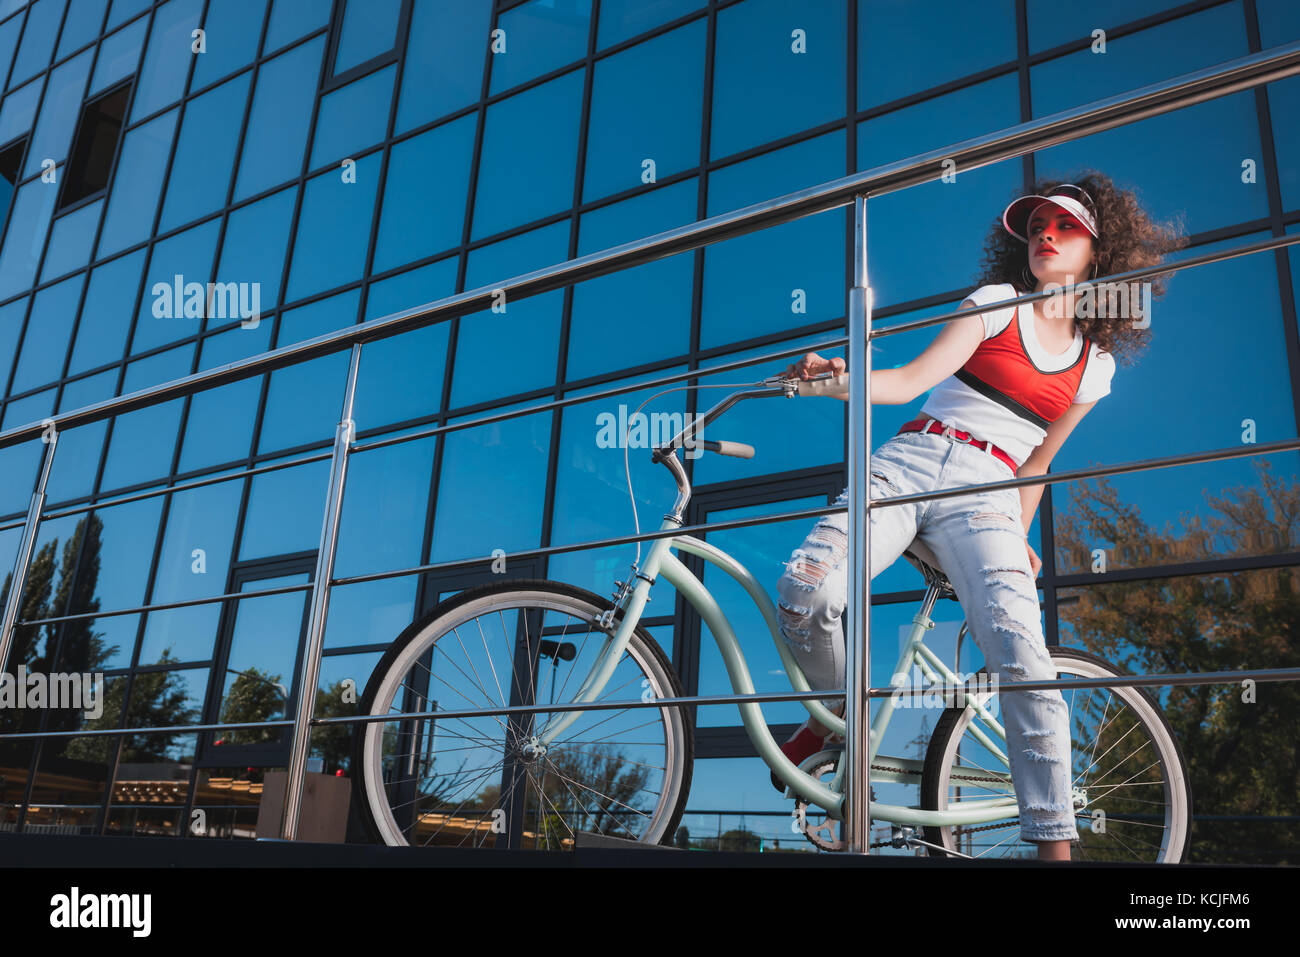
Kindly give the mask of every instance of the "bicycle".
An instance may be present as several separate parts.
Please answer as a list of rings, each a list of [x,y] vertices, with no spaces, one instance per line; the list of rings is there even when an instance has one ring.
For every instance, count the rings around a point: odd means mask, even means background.
[[[421,712],[420,717],[365,723],[355,739],[353,778],[364,821],[373,840],[391,845],[448,845],[566,850],[594,833],[651,845],[672,843],[691,786],[694,724],[686,707],[653,704],[683,694],[669,657],[639,623],[651,586],[662,575],[698,613],[714,635],[736,694],[755,692],[739,641],[717,602],[673,551],[699,556],[739,582],[762,614],[794,689],[810,691],[806,678],[779,634],[774,602],[752,574],[724,551],[688,534],[654,539],[645,562],[617,585],[611,600],[560,581],[512,580],[475,587],[449,597],[402,632],[372,673],[359,707],[363,715]],[[1075,817],[1084,821],[1076,859],[1182,861],[1189,843],[1191,796],[1183,754],[1156,702],[1140,687],[1069,690],[1073,744]],[[920,807],[871,801],[869,818],[894,825],[888,844],[936,856],[984,857],[1024,855],[1003,731],[991,708],[997,688],[978,674],[941,713],[923,761],[876,753],[900,695],[881,700],[870,727],[871,781],[920,784]],[[824,750],[795,766],[780,750],[754,701],[737,704],[750,741],[795,798],[795,819],[807,840],[823,851],[839,850],[844,811],[842,747]],[[770,396],[831,395],[848,387],[842,374],[801,381],[774,377],[728,396],[652,454],[675,478],[678,494],[660,530],[679,529],[691,489],[676,451],[695,441],[713,453],[750,458],[755,450],[741,443],[701,440],[698,434],[740,400]],[[903,554],[924,575],[928,588],[894,672],[903,676],[915,664],[928,681],[958,689],[957,675],[923,642],[935,601],[956,596],[934,557],[918,539]],[[1105,679],[1127,673],[1084,650],[1050,648],[1059,675]],[[835,734],[844,735],[845,723],[818,699],[800,703]],[[524,707],[580,704],[585,710],[522,711]],[[481,715],[482,708],[520,707],[506,714]]]

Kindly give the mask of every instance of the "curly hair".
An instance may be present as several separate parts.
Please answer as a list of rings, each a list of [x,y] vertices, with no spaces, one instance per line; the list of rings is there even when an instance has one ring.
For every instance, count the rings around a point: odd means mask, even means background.
[[[1100,238],[1094,240],[1097,267],[1088,279],[1158,265],[1167,254],[1188,244],[1180,222],[1155,224],[1142,208],[1134,192],[1118,188],[1107,175],[1090,168],[1071,180],[1039,180],[1029,194],[1043,195],[1066,182],[1083,187],[1093,199]],[[1076,297],[1076,329],[1118,360],[1124,356],[1132,360],[1149,345],[1150,329],[1136,326],[1131,317],[1109,314],[1107,294],[1096,295],[1091,315],[1078,316],[1083,297]],[[1025,279],[1033,277],[1029,265],[1027,245],[1006,231],[999,215],[985,238],[978,285],[1012,283],[1018,296],[1034,291]],[[1148,276],[1153,297],[1163,297],[1171,274]],[[1026,194],[1016,190],[1011,199]]]

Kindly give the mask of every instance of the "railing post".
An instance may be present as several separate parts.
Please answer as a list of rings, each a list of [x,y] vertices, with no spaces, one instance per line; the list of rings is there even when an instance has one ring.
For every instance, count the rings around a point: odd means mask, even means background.
[[[854,196],[854,282],[849,295],[849,345],[847,349],[849,378],[848,477],[848,529],[849,533],[847,606],[845,783],[847,792],[843,836],[847,852],[869,854],[870,745],[869,740],[870,639],[869,630],[870,602],[870,494],[869,471],[871,443],[870,404],[871,362],[869,340],[871,321],[871,296],[867,277],[866,196]]]
[[[45,493],[59,434],[56,429],[50,428],[41,436],[45,447],[41,468],[33,493],[11,579],[9,592],[0,624],[0,673],[4,669],[12,646],[15,627],[25,587],[25,581],[45,500]]]
[[[330,592],[329,585],[333,572],[349,453],[355,430],[352,417],[362,344],[355,343],[352,350],[340,421],[337,427],[320,542],[312,590],[305,657],[299,685],[292,744],[286,786],[281,835],[283,840],[295,840],[299,826],[314,711]]]

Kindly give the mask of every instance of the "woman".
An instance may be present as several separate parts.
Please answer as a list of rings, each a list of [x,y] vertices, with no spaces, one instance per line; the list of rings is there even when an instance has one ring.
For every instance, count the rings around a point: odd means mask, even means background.
[[[1069,434],[1109,388],[1116,360],[1146,346],[1148,319],[1131,308],[1139,303],[1065,294],[1017,308],[1006,307],[948,322],[920,356],[900,368],[872,370],[871,403],[906,404],[932,389],[916,418],[878,449],[871,459],[871,495],[876,498],[1005,480],[1013,476],[1042,475]],[[1035,485],[871,510],[871,576],[892,564],[917,535],[932,550],[953,586],[988,669],[1000,682],[1055,679],[1042,632],[1035,578],[1042,563],[1026,539],[1044,487]],[[1046,182],[1008,205],[986,240],[982,285],[960,304],[963,309],[1043,290],[1047,282],[1063,285],[1153,265],[1183,243],[1176,229],[1152,224],[1131,192],[1119,190],[1105,175],[1091,171],[1070,183]],[[1070,843],[1079,839],[1072,802],[1069,716],[1060,690],[1005,693],[1001,704],[1023,840],[1035,842],[1041,859],[1070,860]],[[840,621],[846,602],[847,513],[822,517],[793,556],[778,584],[780,629],[814,689],[844,686],[844,649]],[[811,717],[781,749],[796,764],[822,748],[828,729]],[[845,369],[845,361],[811,354],[786,369],[787,376],[804,378]],[[1154,296],[1165,293],[1163,276],[1151,283]]]

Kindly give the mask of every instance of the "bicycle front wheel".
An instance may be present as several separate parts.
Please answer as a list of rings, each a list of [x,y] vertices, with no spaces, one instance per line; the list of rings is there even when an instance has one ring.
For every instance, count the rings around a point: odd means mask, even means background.
[[[505,706],[572,702],[610,638],[594,621],[612,603],[584,590],[558,582],[518,580],[485,585],[456,594],[404,631],[373,672],[360,706],[365,715],[430,712],[432,717],[367,723],[356,739],[354,769],[363,817],[373,839],[391,845],[447,846],[571,850],[584,832],[653,844],[671,840],[689,790],[693,747],[690,717],[679,707],[584,710],[548,744],[541,739],[566,711],[438,717],[438,712],[467,712]],[[647,701],[681,695],[680,682],[667,657],[649,635],[638,626],[596,702]]]
[[[1120,686],[1064,690],[1063,694],[1070,711],[1073,797],[1080,839],[1071,856],[1078,860],[1159,862],[1174,863],[1185,860],[1190,836],[1191,806],[1190,786],[1181,750],[1156,702],[1140,687]],[[971,707],[946,709],[937,723],[927,752],[922,779],[922,806],[929,811],[959,808],[965,803],[1014,796],[1008,770],[988,748],[987,743],[1006,749]],[[945,857],[945,851],[978,858],[1037,857],[1036,845],[1020,840],[1018,810],[1012,805],[1007,818],[980,825],[925,826],[923,839],[943,849],[929,852]],[[1050,648],[1050,654],[1059,678],[1106,678],[1126,673],[1093,654],[1072,649]],[[993,695],[980,695],[987,707]]]

